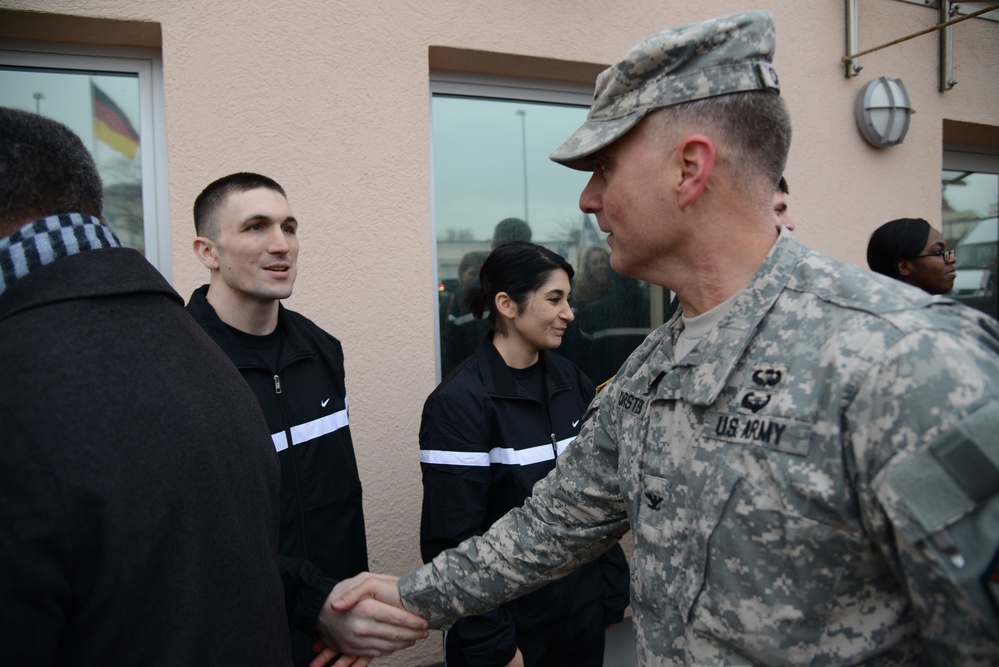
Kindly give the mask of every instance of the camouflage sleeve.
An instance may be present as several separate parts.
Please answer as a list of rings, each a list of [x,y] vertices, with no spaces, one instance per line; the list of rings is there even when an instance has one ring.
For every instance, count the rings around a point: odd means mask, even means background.
[[[485,612],[567,574],[605,551],[627,532],[628,524],[616,477],[617,452],[604,429],[599,398],[592,403],[579,436],[558,460],[556,468],[536,485],[522,507],[511,511],[499,520],[484,535],[467,540],[457,547],[443,552],[426,565],[407,574],[399,582],[400,593],[407,609],[425,617],[434,628],[447,627],[463,616]]]
[[[999,622],[993,581],[999,544],[999,400],[999,360],[993,340],[928,329],[903,336],[864,379],[846,413],[863,520],[873,540],[883,552],[908,595],[925,644],[940,664],[992,664],[999,651]]]

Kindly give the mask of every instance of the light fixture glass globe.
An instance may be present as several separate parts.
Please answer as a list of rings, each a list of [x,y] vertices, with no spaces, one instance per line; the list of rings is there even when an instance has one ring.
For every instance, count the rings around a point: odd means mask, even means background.
[[[899,144],[903,141],[909,127],[909,118],[914,111],[911,107],[909,95],[902,81],[885,77],[880,77],[865,85],[859,93],[856,102],[856,119],[862,136],[873,146],[882,148]]]

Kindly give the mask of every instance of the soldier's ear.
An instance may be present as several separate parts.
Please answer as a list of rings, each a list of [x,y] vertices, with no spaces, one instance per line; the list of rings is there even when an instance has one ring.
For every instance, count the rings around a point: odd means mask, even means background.
[[[912,269],[911,265],[908,260],[900,259],[897,264],[899,274],[904,277],[909,277],[912,273]]]
[[[675,155],[679,161],[678,202],[681,209],[685,209],[696,201],[705,188],[715,165],[715,149],[710,139],[702,134],[692,134],[684,139],[677,148]]]

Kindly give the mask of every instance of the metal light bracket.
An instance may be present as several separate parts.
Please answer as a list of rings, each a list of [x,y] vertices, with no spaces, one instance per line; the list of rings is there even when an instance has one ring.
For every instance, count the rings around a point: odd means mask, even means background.
[[[953,74],[953,39],[952,26],[963,21],[980,16],[996,19],[995,11],[999,10],[999,4],[992,4],[969,13],[963,13],[959,4],[950,0],[904,0],[918,4],[938,7],[939,15],[939,24],[881,45],[858,52],[859,40],[858,0],[845,0],[846,36],[846,55],[841,59],[845,66],[845,76],[849,78],[857,75],[863,67],[860,63],[859,57],[934,31],[940,31],[940,73],[939,88],[941,92],[951,89],[957,84]]]

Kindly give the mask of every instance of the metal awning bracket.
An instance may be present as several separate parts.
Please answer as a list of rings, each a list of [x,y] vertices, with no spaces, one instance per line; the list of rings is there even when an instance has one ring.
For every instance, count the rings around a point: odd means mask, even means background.
[[[940,30],[940,45],[939,90],[943,92],[949,90],[957,84],[953,77],[953,25],[948,25]],[[939,13],[939,23],[945,24],[952,19],[959,7],[950,0],[940,0]]]
[[[857,51],[859,44],[858,0],[845,0],[846,30],[846,55],[841,59],[846,68],[845,75],[848,78],[855,76],[862,70],[859,57],[934,31],[940,31],[940,91],[952,89],[956,83],[953,77],[953,41],[952,26],[961,22],[999,9],[999,4],[992,4],[970,13],[957,16],[960,7],[958,3],[951,0],[939,0],[939,23],[923,30],[862,51]]]
[[[847,56],[843,59],[846,66],[846,70],[845,77],[850,78],[859,74],[862,68],[858,57],[849,55],[855,53],[859,45],[859,30],[858,7],[858,0],[845,0],[846,24],[846,50]]]

